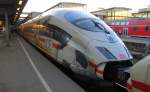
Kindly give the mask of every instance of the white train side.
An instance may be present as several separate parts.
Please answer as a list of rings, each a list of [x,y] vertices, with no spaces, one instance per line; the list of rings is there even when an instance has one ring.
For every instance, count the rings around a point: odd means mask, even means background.
[[[83,11],[67,9],[55,9],[46,12],[37,17],[33,19],[28,21],[20,26],[20,33],[33,44],[39,48],[47,54],[58,61],[60,63],[67,66],[70,69],[74,72],[78,74],[80,74],[96,79],[102,79],[106,80],[126,86],[126,80],[128,80],[129,76],[130,76],[128,72],[126,72],[129,67],[132,66],[132,57],[130,53],[124,44],[117,35],[113,32],[111,28],[105,24],[102,20],[89,13]]]
[[[132,67],[130,71],[131,73],[131,84],[129,88],[130,90],[130,92],[150,92],[150,55],[149,55],[143,59],[139,61]]]

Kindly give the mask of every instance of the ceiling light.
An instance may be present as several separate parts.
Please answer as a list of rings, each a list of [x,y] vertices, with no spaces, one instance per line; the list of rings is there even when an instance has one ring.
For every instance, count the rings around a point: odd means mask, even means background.
[[[21,8],[17,8],[18,12],[20,9]]]
[[[18,4],[21,5],[22,5],[23,1],[21,0],[20,0]]]

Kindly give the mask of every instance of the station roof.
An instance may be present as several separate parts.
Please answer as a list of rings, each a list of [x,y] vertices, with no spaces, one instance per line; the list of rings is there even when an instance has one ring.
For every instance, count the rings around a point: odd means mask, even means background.
[[[60,2],[55,5],[44,11],[45,12],[52,9],[57,8],[65,8],[78,7],[83,7],[87,5],[87,4],[75,2]]]
[[[5,21],[5,13],[9,14],[8,15],[8,18],[10,22],[10,23],[14,23],[18,18],[24,7],[28,0],[0,0],[0,19],[1,21]]]
[[[122,7],[110,7],[112,8],[103,9],[105,8],[101,8],[98,10],[90,12],[95,15],[102,16],[108,16],[108,13],[116,12],[119,11],[119,12],[126,11],[130,11],[131,9],[130,8]]]

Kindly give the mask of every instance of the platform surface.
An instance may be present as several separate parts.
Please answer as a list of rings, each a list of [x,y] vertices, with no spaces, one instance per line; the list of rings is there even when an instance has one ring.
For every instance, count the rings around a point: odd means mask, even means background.
[[[42,55],[34,48],[23,39],[17,35],[16,34],[11,37],[10,42],[10,46],[6,46],[5,43],[5,41],[3,35],[0,34],[0,92],[86,92],[81,88],[73,81],[69,78],[62,72],[56,67],[47,59]]]

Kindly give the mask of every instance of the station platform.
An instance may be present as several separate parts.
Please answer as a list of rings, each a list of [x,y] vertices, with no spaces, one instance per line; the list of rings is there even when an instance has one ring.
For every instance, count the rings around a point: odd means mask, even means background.
[[[11,37],[9,46],[6,46],[4,38],[4,36],[0,34],[0,92],[86,92],[81,88],[73,81],[62,72],[56,67],[47,59],[42,55],[34,48],[23,39],[19,36],[15,34]]]

